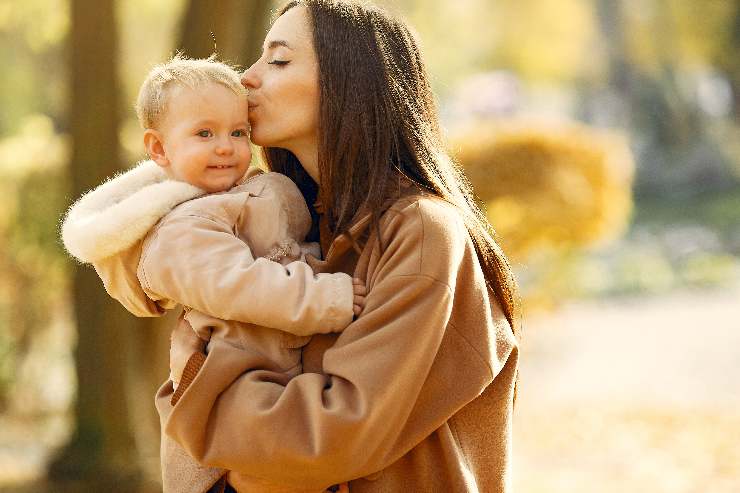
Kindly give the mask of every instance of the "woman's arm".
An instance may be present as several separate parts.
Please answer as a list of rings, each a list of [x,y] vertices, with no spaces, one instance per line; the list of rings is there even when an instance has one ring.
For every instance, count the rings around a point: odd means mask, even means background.
[[[340,331],[349,324],[353,316],[353,287],[351,278],[345,274],[315,274],[305,262],[294,262],[286,266],[261,258],[254,258],[248,246],[235,235],[227,223],[206,215],[191,215],[180,214],[165,219],[144,245],[144,253],[139,264],[138,276],[144,290],[154,299],[169,299],[221,319],[247,322],[274,328],[299,335]],[[245,201],[239,194],[234,194],[230,201]],[[244,206],[235,202],[234,207]]]
[[[449,289],[430,278],[394,278],[370,291],[363,315],[348,327],[337,342],[324,356],[324,374],[306,373],[284,383],[278,375],[262,370],[250,371],[263,365],[259,353],[248,348],[241,350],[220,341],[214,341],[202,367],[168,417],[165,432],[178,442],[200,463],[213,465],[297,487],[317,488],[369,474],[389,465],[444,423],[456,410],[479,394],[490,380],[490,372],[482,362],[477,369],[478,381],[466,379],[457,387],[444,390],[449,404],[415,413],[416,424],[409,422],[442,340],[452,301]]]
[[[223,344],[213,344],[198,373],[165,420],[165,431],[200,462],[290,485],[321,488],[340,481],[364,476],[388,467],[443,424],[463,406],[478,396],[504,364],[486,359],[486,348],[475,348],[451,322],[454,297],[450,285],[426,274],[396,275],[398,259],[417,259],[422,239],[397,235],[386,250],[392,257],[378,275],[370,285],[363,314],[345,330],[323,356],[323,373],[304,373],[287,382],[270,372],[260,370],[260,355],[249,348],[239,349]],[[513,340],[493,337],[494,355],[505,362],[513,346]],[[454,252],[440,252],[433,263],[453,262]]]

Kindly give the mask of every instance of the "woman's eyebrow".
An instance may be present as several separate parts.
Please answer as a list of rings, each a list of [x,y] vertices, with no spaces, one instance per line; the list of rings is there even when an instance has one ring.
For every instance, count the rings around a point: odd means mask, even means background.
[[[267,45],[265,49],[267,50],[275,48],[279,46],[282,46],[292,50],[292,47],[284,40],[271,40]]]

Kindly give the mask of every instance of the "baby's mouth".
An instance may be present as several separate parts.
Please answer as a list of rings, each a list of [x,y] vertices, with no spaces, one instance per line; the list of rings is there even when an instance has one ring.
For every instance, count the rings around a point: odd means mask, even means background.
[[[212,165],[207,167],[210,169],[227,169],[232,168],[235,166],[231,165]]]

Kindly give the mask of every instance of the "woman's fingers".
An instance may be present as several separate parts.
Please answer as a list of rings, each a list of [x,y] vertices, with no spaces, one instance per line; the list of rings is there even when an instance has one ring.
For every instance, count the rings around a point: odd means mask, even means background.
[[[365,284],[361,279],[357,278],[353,278],[353,291],[355,295],[360,295],[364,296],[367,292]]]
[[[364,281],[358,278],[353,278],[353,294],[354,292],[353,301],[353,312],[355,316],[358,316],[362,311],[365,305],[365,297],[367,290]]]

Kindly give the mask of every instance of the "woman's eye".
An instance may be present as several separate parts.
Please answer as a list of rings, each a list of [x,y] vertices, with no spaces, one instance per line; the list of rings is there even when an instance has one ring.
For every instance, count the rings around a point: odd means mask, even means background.
[[[290,61],[282,60],[274,60],[267,62],[269,64],[281,66],[287,65],[289,62]]]
[[[210,131],[211,130],[201,130],[197,132],[197,135],[200,137],[207,138],[211,136],[212,135]]]

